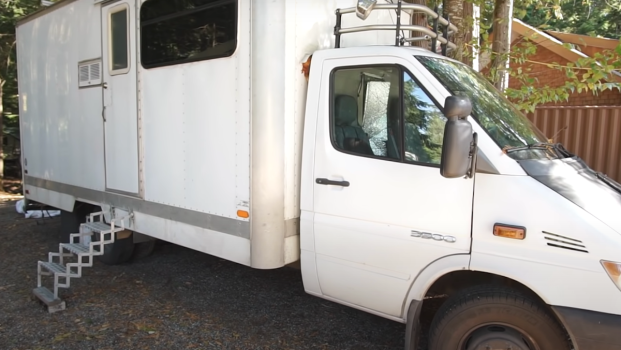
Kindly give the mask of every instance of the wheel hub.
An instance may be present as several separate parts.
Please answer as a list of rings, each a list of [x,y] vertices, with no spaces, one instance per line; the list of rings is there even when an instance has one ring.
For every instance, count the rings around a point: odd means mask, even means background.
[[[520,332],[517,331],[508,327],[496,325],[491,325],[480,328],[472,333],[472,334],[466,345],[465,350],[531,350],[535,348],[530,347]]]

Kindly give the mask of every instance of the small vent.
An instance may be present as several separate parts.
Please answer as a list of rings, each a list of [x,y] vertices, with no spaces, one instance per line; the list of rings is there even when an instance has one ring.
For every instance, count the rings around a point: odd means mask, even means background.
[[[101,84],[101,61],[92,61],[80,63],[78,67],[79,71],[79,87],[85,87],[96,86]]]
[[[99,80],[100,78],[100,63],[98,62],[90,65],[90,80]]]
[[[542,231],[544,235],[544,239],[546,240],[548,246],[570,250],[575,251],[581,252],[588,253],[586,246],[584,245],[582,241],[564,236],[544,231]]]
[[[89,67],[87,66],[81,66],[79,69],[79,79],[80,83],[88,82],[90,76],[89,71]]]

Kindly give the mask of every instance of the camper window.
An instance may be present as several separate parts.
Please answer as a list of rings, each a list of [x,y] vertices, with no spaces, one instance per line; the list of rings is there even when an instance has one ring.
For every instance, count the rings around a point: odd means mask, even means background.
[[[128,40],[128,8],[126,4],[113,8],[110,12],[109,18],[110,42],[110,74],[114,75],[127,73],[129,66],[128,51],[129,53]]]
[[[141,7],[141,62],[144,68],[151,68],[163,66],[231,56],[235,51],[237,44],[237,34],[238,0],[148,0]]]

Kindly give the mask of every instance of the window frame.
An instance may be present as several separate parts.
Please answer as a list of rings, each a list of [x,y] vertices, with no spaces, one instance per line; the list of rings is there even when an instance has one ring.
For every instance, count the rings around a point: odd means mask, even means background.
[[[329,86],[329,112],[328,125],[330,142],[334,150],[341,153],[364,158],[408,164],[424,166],[440,169],[440,164],[436,164],[416,161],[410,161],[405,159],[405,129],[404,124],[405,120],[404,111],[404,75],[406,72],[424,92],[444,116],[444,109],[427,89],[414,74],[403,65],[395,63],[389,63],[385,64],[372,64],[362,65],[342,66],[333,68],[330,73]],[[354,69],[376,68],[378,67],[394,67],[399,70],[400,74],[399,83],[399,95],[400,101],[399,105],[400,113],[400,133],[398,143],[400,148],[399,153],[399,160],[385,156],[369,155],[349,151],[339,148],[336,142],[334,130],[335,96],[335,73],[341,70]],[[365,85],[363,95],[366,99],[366,87]],[[363,101],[363,109],[364,107],[364,99]]]
[[[110,76],[126,74],[131,70],[131,38],[130,34],[131,30],[130,25],[130,8],[127,3],[123,3],[116,6],[109,8],[107,16],[108,26],[107,34],[108,38],[108,50],[107,54],[108,58],[108,71]],[[122,69],[113,69],[113,46],[112,23],[112,15],[125,10],[126,12],[126,27],[127,49],[127,67]]]
[[[141,47],[143,43],[143,29],[145,25],[152,25],[164,21],[190,15],[198,12],[207,11],[210,9],[230,4],[235,4],[236,13],[234,20],[235,36],[234,34],[235,45],[234,50],[229,54],[223,54],[212,56],[205,58],[199,58],[188,60],[182,60],[168,61],[163,63],[149,64],[145,65],[142,57],[144,50],[140,47],[140,64],[145,69],[152,69],[162,67],[185,64],[203,61],[225,58],[234,56],[239,47],[239,23],[240,11],[239,0],[220,0],[194,8],[184,10],[150,19],[145,21],[140,20],[140,43]],[[141,5],[141,11],[143,6],[149,2],[148,0]]]

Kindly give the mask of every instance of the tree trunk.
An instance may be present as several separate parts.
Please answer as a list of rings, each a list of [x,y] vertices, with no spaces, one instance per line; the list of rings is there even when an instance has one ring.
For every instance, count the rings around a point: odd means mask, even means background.
[[[463,57],[463,48],[464,44],[463,40],[464,30],[463,26],[464,22],[463,11],[463,6],[464,0],[444,0],[443,7],[443,15],[446,17],[448,14],[449,22],[453,24],[458,28],[458,32],[451,36],[449,36],[449,40],[455,43],[458,48],[450,53],[450,57],[461,61]]]
[[[461,34],[463,41],[463,56],[460,61],[472,67],[474,54],[472,45],[473,35],[473,30],[475,21],[474,18],[474,6],[472,2],[467,0],[463,2],[463,26],[461,30]]]
[[[503,91],[508,85],[508,76],[507,71],[509,59],[508,55],[510,46],[510,34],[512,11],[513,0],[495,0],[495,4],[493,22],[492,63],[491,69],[493,82],[498,90]]]
[[[4,143],[3,122],[3,87],[6,81],[1,79],[0,80],[0,192],[4,191],[3,190],[4,167],[4,160],[3,147]]]
[[[426,14],[419,12],[414,12],[411,18],[411,25],[418,25],[423,27],[427,27],[428,23]],[[416,41],[411,43],[412,47],[413,46],[421,47],[425,49],[429,49],[430,45],[429,41],[420,40],[422,41]],[[406,0],[406,2],[423,5],[427,5],[425,0]],[[425,35],[424,33],[412,31],[411,33],[411,37],[421,37]]]

